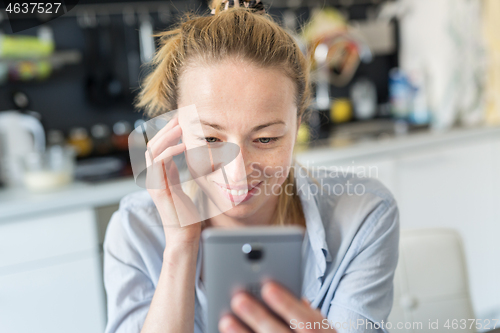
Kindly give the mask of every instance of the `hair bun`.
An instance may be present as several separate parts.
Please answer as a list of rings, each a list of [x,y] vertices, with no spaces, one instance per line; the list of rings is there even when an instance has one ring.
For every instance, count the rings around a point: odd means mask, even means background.
[[[226,10],[229,8],[233,8],[233,7],[237,8],[241,7],[248,8],[253,12],[257,14],[264,14],[265,12],[265,8],[263,2],[260,0],[222,0],[221,5],[221,11]],[[215,9],[212,9],[211,13],[215,15]]]

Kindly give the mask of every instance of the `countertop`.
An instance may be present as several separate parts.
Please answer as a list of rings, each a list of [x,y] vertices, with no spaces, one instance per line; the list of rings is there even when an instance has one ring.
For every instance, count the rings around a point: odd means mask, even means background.
[[[102,182],[95,184],[79,182],[75,182],[63,188],[49,192],[39,193],[34,193],[22,188],[18,188],[4,189],[0,190],[0,223],[10,219],[28,217],[37,214],[66,209],[81,207],[99,207],[118,203],[123,196],[142,189],[135,184],[133,178],[129,177],[122,179]]]
[[[460,144],[477,140],[495,138],[500,138],[500,127],[475,127],[449,130],[445,132],[434,132],[428,131],[365,141],[359,141],[355,142],[341,138],[325,141],[321,145],[314,147],[296,147],[296,160],[303,165],[308,166],[335,161],[344,161],[352,159],[375,157],[382,155],[421,149],[449,144]],[[88,183],[76,182],[64,188],[49,193],[32,193],[23,188],[11,189],[0,189],[0,223],[17,218],[22,218],[58,210],[82,207],[99,207],[118,203],[121,198],[129,193],[141,190],[135,183],[132,178],[126,178],[92,184]]]
[[[300,146],[296,148],[296,158],[298,162],[305,166],[310,166],[318,164],[362,158],[380,157],[384,155],[414,151],[440,146],[462,144],[477,140],[500,138],[500,126],[494,127],[490,127],[455,128],[445,131],[433,131],[429,130],[400,135],[386,136],[379,139],[360,140],[354,141],[347,138],[339,137],[324,141],[322,145],[314,148],[305,148]]]

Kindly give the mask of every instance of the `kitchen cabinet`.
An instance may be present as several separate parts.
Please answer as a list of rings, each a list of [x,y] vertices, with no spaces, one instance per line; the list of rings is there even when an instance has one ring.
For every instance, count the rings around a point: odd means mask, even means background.
[[[500,289],[498,282],[498,267],[494,267],[500,255],[500,244],[498,240],[500,233],[500,225],[497,214],[500,198],[498,188],[494,181],[500,169],[494,167],[494,142],[487,140],[455,146],[436,147],[423,152],[406,154],[397,159],[395,163],[397,191],[396,197],[398,201],[402,228],[423,228],[444,227],[458,230],[463,239],[469,275],[470,289],[476,312],[483,313],[499,305]]]
[[[75,209],[23,219],[14,219],[0,223],[0,331],[21,333],[44,332],[62,332],[82,333],[103,332],[105,324],[105,316],[104,295],[102,290],[101,264],[95,214],[93,207]]]

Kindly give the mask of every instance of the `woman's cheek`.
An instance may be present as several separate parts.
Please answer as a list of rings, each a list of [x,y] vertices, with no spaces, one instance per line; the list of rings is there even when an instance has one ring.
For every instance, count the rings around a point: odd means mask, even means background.
[[[272,157],[270,157],[265,161],[263,163],[264,166],[263,171],[264,176],[268,179],[268,181],[272,183],[281,185],[285,180],[288,175],[289,170],[291,165],[291,155],[285,154],[276,154]]]

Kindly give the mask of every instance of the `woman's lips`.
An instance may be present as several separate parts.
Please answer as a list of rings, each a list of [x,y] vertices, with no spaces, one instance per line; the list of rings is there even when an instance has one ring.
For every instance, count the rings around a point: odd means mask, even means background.
[[[241,203],[247,201],[257,192],[257,188],[264,182],[261,181],[256,185],[248,189],[248,187],[243,189],[242,186],[235,186],[231,187],[231,185],[223,185],[215,183],[222,194],[226,198],[230,201],[237,203]],[[241,189],[234,189],[239,188]]]

